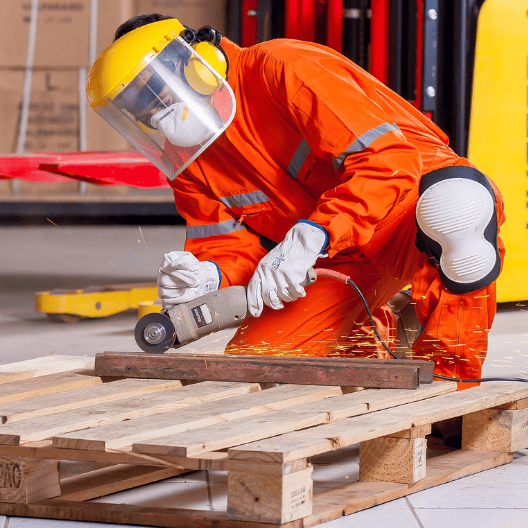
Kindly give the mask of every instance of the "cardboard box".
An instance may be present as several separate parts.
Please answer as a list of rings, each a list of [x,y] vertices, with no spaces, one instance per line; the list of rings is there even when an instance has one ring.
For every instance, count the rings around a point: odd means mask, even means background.
[[[32,71],[31,86],[24,153],[30,153],[48,151],[65,151],[78,150],[79,136],[79,110],[78,73],[74,71]],[[0,71],[0,121],[3,125],[3,132],[0,138],[0,153],[16,153],[19,135],[22,131],[22,106],[24,82],[24,71]]]
[[[77,70],[33,70],[31,77],[31,87],[24,153],[72,151],[80,150],[79,75]],[[0,138],[0,154],[16,153],[21,129],[23,107],[24,71],[12,70],[0,70],[0,121],[4,127]],[[85,100],[83,91],[83,102],[85,106],[87,129],[87,150],[124,150],[130,148],[129,144],[100,117],[93,111]]]
[[[226,28],[226,0],[134,0],[134,15],[143,14],[158,13],[175,17],[183,24],[198,30],[201,26],[210,25],[217,29],[223,34],[225,34]]]
[[[113,42],[116,30],[120,25],[134,15],[134,8],[132,0],[98,0],[97,32],[97,42],[95,59]]]
[[[66,1],[50,1],[40,0],[38,4],[33,67],[75,66],[86,65],[88,61],[90,13],[90,0]],[[32,0],[11,0],[3,3],[0,21],[0,33],[2,37],[2,45],[0,49],[0,66],[5,67],[18,67],[27,65],[32,9]]]
[[[28,47],[31,43],[30,34],[32,7],[32,0],[11,0],[2,3],[2,15],[0,19],[0,35],[2,35],[2,45],[0,49],[0,68],[17,68],[29,66],[37,68],[70,67],[87,67],[90,63],[90,39],[95,37],[95,58],[112,42],[115,31],[120,24],[132,16],[132,0],[115,0],[99,1],[95,26],[91,28],[91,0],[65,0],[51,1],[39,0],[38,4],[33,63],[28,62]]]

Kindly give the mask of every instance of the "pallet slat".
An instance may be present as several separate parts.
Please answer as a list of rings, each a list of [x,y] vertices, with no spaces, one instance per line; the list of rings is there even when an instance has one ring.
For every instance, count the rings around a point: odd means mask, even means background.
[[[259,384],[206,382],[205,383],[169,389],[160,394],[154,393],[91,406],[33,419],[23,420],[10,424],[6,424],[0,427],[0,444],[16,445],[46,439],[56,435],[96,426],[103,424],[115,423],[125,420],[157,414],[178,408],[197,404],[208,399],[212,400],[246,393],[260,389]]]
[[[0,417],[2,423],[18,421],[90,406],[130,397],[177,388],[181,386],[181,382],[177,380],[150,380],[128,379],[101,384],[101,377],[91,377],[99,381],[99,385],[70,391],[65,393],[53,394],[27,399],[23,401],[9,404],[3,404],[0,409]],[[50,392],[59,392],[57,389]],[[35,378],[39,380],[44,378]]]
[[[341,420],[349,417],[371,412],[376,409],[391,407],[404,403],[423,399],[447,392],[456,390],[456,383],[435,382],[431,385],[425,385],[415,391],[406,391],[401,389],[367,390],[326,399],[318,402],[298,405],[293,408],[234,420],[228,423],[219,423],[212,426],[134,444],[132,451],[151,455],[182,456],[198,455],[203,452],[221,449],[257,439],[276,436],[288,432],[326,423],[332,420]]]
[[[246,395],[244,399],[236,397],[224,399],[220,402],[204,403],[187,410],[183,409],[158,415],[124,422],[66,434],[53,438],[53,445],[60,448],[93,450],[118,449],[143,440],[203,427],[230,420],[244,419],[255,414],[263,414],[268,412],[339,395],[342,393],[340,387],[308,386],[298,386],[286,385]]]
[[[281,528],[304,528],[303,519],[280,525],[270,523],[238,521],[228,516],[227,512],[194,510],[178,508],[168,508],[141,506],[122,504],[111,504],[91,502],[83,502],[52,499],[29,504],[10,504],[0,503],[0,515],[23,517],[48,518],[62,520],[84,521],[152,526],[171,528],[270,528],[281,526]]]
[[[70,391],[84,387],[91,387],[102,384],[102,379],[94,375],[92,371],[77,370],[77,371],[50,374],[33,378],[23,379],[14,383],[3,384],[0,399],[1,408],[0,413],[3,413],[9,403],[61,392]]]
[[[94,358],[71,356],[61,356],[52,355],[4,365],[0,365],[0,384],[8,383],[44,375],[82,369],[93,371],[94,367]]]

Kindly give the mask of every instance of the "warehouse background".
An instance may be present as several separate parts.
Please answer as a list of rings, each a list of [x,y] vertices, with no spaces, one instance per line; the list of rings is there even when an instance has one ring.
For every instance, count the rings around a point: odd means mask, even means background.
[[[112,43],[117,26],[136,14],[155,12],[179,17],[193,28],[211,24],[225,34],[227,18],[225,0],[98,0],[62,1],[11,0],[3,3],[0,21],[0,122],[2,126],[0,137],[0,154],[27,154],[47,152],[131,150],[131,146],[88,106],[85,88],[89,68],[101,52]],[[83,182],[67,182],[39,183],[20,180],[0,180],[1,215],[6,223],[43,223],[49,215],[59,218],[68,217],[68,223],[91,222],[133,222],[132,217],[140,216],[148,223],[180,223],[169,189],[135,189],[123,186],[100,186]]]

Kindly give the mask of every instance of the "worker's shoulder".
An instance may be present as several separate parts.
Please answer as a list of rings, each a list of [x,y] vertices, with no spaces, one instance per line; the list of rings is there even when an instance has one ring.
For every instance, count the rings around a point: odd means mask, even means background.
[[[317,63],[319,59],[327,61],[331,59],[340,61],[345,58],[329,48],[315,43],[307,42],[291,39],[272,39],[244,49],[244,53],[249,61],[264,62],[273,62],[278,66],[283,66],[284,68],[295,69],[304,65]]]

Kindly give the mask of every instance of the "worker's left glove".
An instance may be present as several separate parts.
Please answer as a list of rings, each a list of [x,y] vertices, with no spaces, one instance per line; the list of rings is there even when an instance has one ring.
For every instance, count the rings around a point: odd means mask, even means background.
[[[327,244],[328,237],[326,232],[321,226],[306,220],[301,220],[290,229],[283,240],[260,261],[255,272],[248,285],[247,294],[248,307],[250,314],[254,317],[258,317],[262,312],[264,304],[274,309],[284,308],[283,301],[290,302],[307,295],[302,284],[306,284],[308,270],[314,265],[318,257],[324,257],[328,255],[322,253]]]
[[[157,283],[159,296],[162,302],[163,308],[168,308],[174,305],[188,302],[202,295],[219,289],[221,278],[218,266],[213,261],[199,261],[192,253],[184,251],[174,251],[165,255],[160,265]]]

